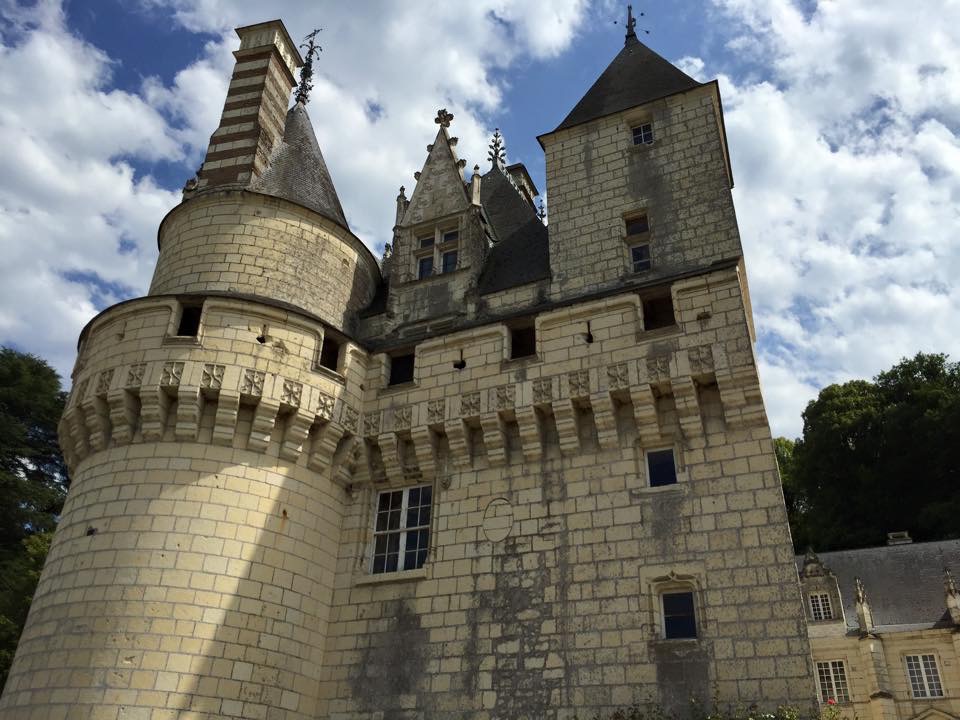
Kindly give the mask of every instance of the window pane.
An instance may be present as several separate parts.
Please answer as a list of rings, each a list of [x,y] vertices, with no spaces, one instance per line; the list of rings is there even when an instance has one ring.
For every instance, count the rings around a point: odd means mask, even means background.
[[[836,702],[849,702],[849,694],[845,674],[845,669],[842,661],[834,661],[830,663],[833,674],[833,680],[835,695]]]
[[[423,279],[431,276],[433,272],[433,257],[428,257],[426,258],[421,258],[418,262],[418,279]]]
[[[458,240],[459,234],[457,230],[452,230],[443,233],[442,238],[442,243],[454,242]]]
[[[669,449],[665,450],[651,451],[647,452],[647,456],[649,472],[649,487],[657,487],[675,484],[677,481],[673,451],[674,450]]]
[[[429,235],[418,238],[420,248],[430,247],[434,245],[434,235]]]
[[[943,696],[943,692],[935,659],[933,655],[921,655],[927,687],[927,690],[930,697],[939,697]]]
[[[458,255],[456,251],[451,251],[443,254],[442,259],[442,272],[444,273],[453,272],[456,268]]]
[[[631,257],[633,268],[633,272],[638,272],[651,269],[650,251],[648,243],[631,247]]]
[[[691,592],[683,593],[666,593],[662,595],[662,600],[664,616],[664,634],[667,639],[697,638],[693,596]]]

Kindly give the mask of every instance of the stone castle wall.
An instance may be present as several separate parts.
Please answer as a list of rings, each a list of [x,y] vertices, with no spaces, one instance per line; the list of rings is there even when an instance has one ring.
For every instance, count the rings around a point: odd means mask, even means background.
[[[379,269],[372,255],[357,237],[311,211],[284,200],[247,192],[199,196],[175,208],[164,220],[159,232],[160,255],[149,294],[200,293],[213,291],[249,294],[287,303],[312,313],[339,329],[348,329],[357,313],[370,303],[379,279]]]

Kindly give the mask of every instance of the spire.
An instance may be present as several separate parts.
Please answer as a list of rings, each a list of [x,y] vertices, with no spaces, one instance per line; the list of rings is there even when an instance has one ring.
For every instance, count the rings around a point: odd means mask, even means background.
[[[633,16],[632,11],[632,5],[627,5],[627,15],[626,30],[625,45],[631,38],[634,40],[638,40],[635,32],[636,20]]]
[[[505,146],[503,138],[498,128],[496,128],[489,146],[488,159],[493,167],[502,167],[505,162]]]
[[[313,62],[314,58],[318,56],[322,49],[319,45],[315,44],[315,37],[323,29],[319,28],[314,30],[305,37],[300,47],[305,50],[304,63],[301,69],[300,82],[295,95],[295,99],[296,103],[307,103],[309,94],[312,88]]]
[[[946,606],[951,619],[955,626],[960,626],[960,592],[949,568],[944,567],[944,585]]]

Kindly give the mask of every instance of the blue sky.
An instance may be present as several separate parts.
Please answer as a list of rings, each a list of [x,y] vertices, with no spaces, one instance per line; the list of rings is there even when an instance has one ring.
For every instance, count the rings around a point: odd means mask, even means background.
[[[78,331],[98,310],[120,299],[146,293],[156,257],[156,228],[199,163],[219,116],[237,42],[231,28],[281,16],[296,39],[319,25],[322,52],[309,111],[353,231],[377,251],[389,237],[397,187],[411,187],[435,132],[433,118],[439,106],[453,111],[460,156],[484,167],[489,136],[499,126],[506,138],[508,162],[524,161],[541,191],[547,191],[538,135],[556,126],[622,46],[625,4],[581,0],[364,3],[274,1],[267,11],[259,0],[129,0],[0,2],[0,146],[5,147],[5,172],[0,175],[0,252],[7,282],[0,284],[0,342],[47,357],[69,382]],[[700,80],[720,78],[736,186],[734,191],[759,336],[758,361],[774,433],[797,436],[801,410],[823,384],[868,376],[919,350],[959,354],[960,267],[960,4],[921,0],[912,4],[906,24],[902,5],[891,0],[651,0],[639,22],[645,43]]]

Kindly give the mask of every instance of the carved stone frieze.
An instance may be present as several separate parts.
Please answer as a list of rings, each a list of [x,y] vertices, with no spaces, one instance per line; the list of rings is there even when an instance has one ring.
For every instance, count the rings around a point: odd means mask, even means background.
[[[225,365],[206,363],[203,367],[200,384],[202,388],[213,390],[221,390],[222,384],[225,371]]]

